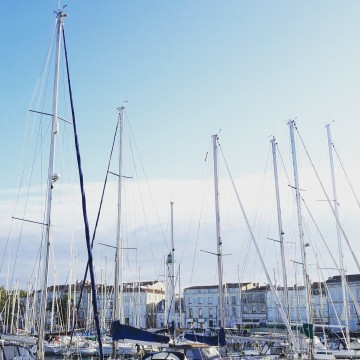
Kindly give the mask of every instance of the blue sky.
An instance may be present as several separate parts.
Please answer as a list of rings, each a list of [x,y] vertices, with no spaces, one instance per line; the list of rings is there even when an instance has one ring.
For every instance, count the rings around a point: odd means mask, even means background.
[[[238,178],[261,178],[268,155],[270,135],[275,135],[289,159],[288,119],[295,118],[317,166],[327,167],[325,123],[334,120],[334,136],[347,167],[358,176],[359,164],[358,126],[360,89],[360,26],[358,20],[360,5],[358,1],[183,1],[179,2],[157,1],[69,1],[66,10],[69,16],[65,21],[65,27],[85,179],[88,184],[99,183],[104,179],[119,104],[127,99],[127,111],[149,181],[162,179],[169,189],[164,194],[164,202],[158,207],[167,207],[177,188],[171,181],[199,180],[201,171],[198,160],[204,158],[209,147],[211,135],[221,129],[221,141],[234,175]],[[51,14],[57,7],[57,1],[3,1],[0,5],[2,15],[0,38],[2,50],[0,73],[0,147],[2,170],[0,181],[1,197],[6,198],[5,190],[16,189],[28,109],[52,34],[55,17]],[[183,218],[181,233],[186,233],[188,219]],[[3,236],[8,230],[4,219],[1,231]],[[259,194],[257,189],[246,190],[250,193]]]

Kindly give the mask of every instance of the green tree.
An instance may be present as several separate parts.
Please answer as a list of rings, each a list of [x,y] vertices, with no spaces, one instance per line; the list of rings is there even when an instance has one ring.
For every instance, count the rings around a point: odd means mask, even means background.
[[[4,286],[0,287],[0,313],[3,313],[7,298],[7,293],[4,287],[2,287]]]

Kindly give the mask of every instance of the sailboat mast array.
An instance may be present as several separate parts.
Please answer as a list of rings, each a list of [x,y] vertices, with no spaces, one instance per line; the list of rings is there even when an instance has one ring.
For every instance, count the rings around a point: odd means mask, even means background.
[[[291,328],[290,323],[286,315],[281,302],[279,298],[276,290],[273,284],[266,266],[262,255],[259,247],[256,240],[251,226],[242,203],[233,178],[231,174],[227,163],[224,158],[227,170],[230,177],[233,188],[239,205],[243,216],[246,223],[246,226],[249,232],[251,240],[255,248],[257,254],[260,261],[272,293],[279,312],[288,332],[291,344],[296,352],[299,352],[299,345],[295,338],[294,334]]]
[[[46,210],[45,231],[45,238],[43,256],[43,266],[42,289],[42,293],[40,307],[40,321],[38,333],[37,356],[38,360],[44,358],[44,349],[43,351],[45,334],[47,289],[51,238],[51,216],[53,184],[59,179],[59,175],[54,173],[55,163],[56,136],[59,134],[58,113],[58,96],[59,76],[60,56],[60,52],[63,24],[63,20],[67,15],[60,10],[56,14],[57,18],[56,31],[56,46],[55,69],[54,78],[53,101],[52,125],[49,162],[47,188]]]

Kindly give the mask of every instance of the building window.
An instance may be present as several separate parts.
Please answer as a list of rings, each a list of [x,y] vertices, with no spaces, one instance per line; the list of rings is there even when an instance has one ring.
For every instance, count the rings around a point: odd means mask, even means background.
[[[236,305],[236,296],[231,296],[231,303],[232,305]]]
[[[209,318],[212,318],[213,314],[213,309],[211,308],[209,308]]]
[[[232,307],[232,315],[235,319],[237,316],[237,314],[236,307]]]
[[[212,303],[212,297],[208,297],[208,304],[211,305]]]
[[[198,310],[198,316],[199,318],[203,318],[203,310],[204,309],[200,308]]]
[[[189,318],[193,318],[193,309],[191,308],[189,308]]]
[[[199,297],[198,299],[198,303],[199,305],[202,304],[202,297]]]

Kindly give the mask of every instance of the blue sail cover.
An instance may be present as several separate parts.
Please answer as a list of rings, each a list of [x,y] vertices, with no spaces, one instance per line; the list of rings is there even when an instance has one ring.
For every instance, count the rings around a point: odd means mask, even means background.
[[[153,333],[140,329],[127,325],[121,324],[119,320],[112,322],[111,331],[112,340],[116,341],[121,339],[125,339],[142,341],[158,343],[169,343],[170,339],[170,336],[161,335]]]
[[[219,333],[215,335],[211,335],[191,334],[186,334],[184,335],[185,339],[202,343],[204,343],[211,346],[224,346],[226,345],[225,332],[223,328],[220,328]]]

